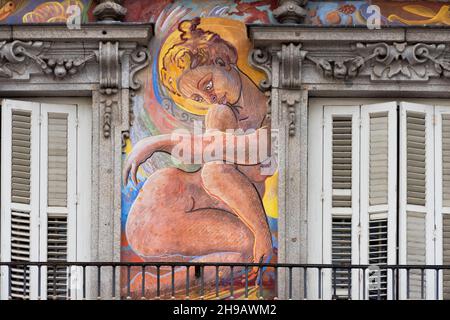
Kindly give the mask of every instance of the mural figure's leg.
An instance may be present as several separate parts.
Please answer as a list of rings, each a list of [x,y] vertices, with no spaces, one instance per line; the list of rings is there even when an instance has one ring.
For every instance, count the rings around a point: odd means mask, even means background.
[[[131,248],[145,261],[177,261],[222,262],[250,262],[253,256],[254,236],[250,229],[243,223],[241,219],[229,210],[223,202],[212,198],[205,191],[202,186],[200,172],[194,173],[187,173],[174,168],[166,168],[158,171],[148,178],[129,213],[126,228],[126,235]],[[182,270],[177,270],[176,290],[185,285]],[[140,294],[140,282],[137,274],[132,285],[132,289],[136,294]],[[171,279],[161,281],[161,292],[171,290]],[[214,277],[205,271],[205,281],[215,280],[215,273]],[[156,284],[149,273],[148,285]]]
[[[201,292],[201,283],[203,280],[204,288],[204,294],[212,294],[215,290],[216,276],[220,286],[224,280],[228,285],[231,280],[231,271],[230,267],[220,267],[216,270],[215,266],[210,266],[203,269],[203,277],[201,274],[201,270],[198,274],[193,266],[189,268],[189,286],[190,296],[200,296]],[[173,280],[171,267],[161,267],[159,283],[160,289],[159,293],[161,297],[170,297],[172,294],[172,290],[179,294],[185,295],[187,286],[187,267],[178,267],[174,269]],[[225,252],[220,252],[194,258],[189,262],[200,263],[216,263],[239,262],[247,262],[248,258],[239,253]],[[157,297],[157,273],[156,268],[146,268],[145,279],[145,297]],[[134,298],[142,297],[142,271],[131,280],[130,289]],[[233,281],[236,281],[236,275],[244,273],[244,268],[236,268],[233,269]],[[248,271],[251,278],[251,270]]]
[[[201,172],[202,182],[205,189],[211,196],[224,202],[242,221],[247,226],[254,236],[253,253],[253,262],[264,262],[271,258],[272,250],[272,246],[271,235],[262,201],[255,187],[246,176],[237,170],[235,166],[216,162],[212,162],[204,165]]]

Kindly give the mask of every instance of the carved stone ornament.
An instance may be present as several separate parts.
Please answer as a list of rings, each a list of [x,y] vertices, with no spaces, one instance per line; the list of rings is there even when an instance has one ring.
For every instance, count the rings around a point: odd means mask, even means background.
[[[302,23],[304,19],[307,15],[307,11],[304,7],[308,1],[306,0],[280,0],[279,5],[273,12],[274,16],[279,22],[284,23]]]
[[[306,53],[307,52],[301,50],[302,45],[290,43],[289,45],[282,45],[281,51],[278,52],[279,57],[281,62],[280,69],[280,80],[282,88],[299,88],[301,84],[301,80],[302,62]]]
[[[24,73],[21,70],[23,65],[26,64],[29,57],[36,57],[42,50],[46,45],[44,42],[38,42],[6,41],[0,41],[0,78],[11,78],[15,75]]]
[[[93,13],[99,22],[109,22],[122,21],[125,16],[127,12],[127,9],[121,5],[123,0],[100,0],[98,5],[94,8]]]
[[[323,71],[324,76],[339,79],[352,79],[361,74],[363,69],[369,69],[370,77],[372,81],[428,81],[430,77],[441,77],[450,78],[450,59],[445,56],[448,55],[446,44],[427,44],[419,43],[415,44],[401,43],[395,43],[391,44],[383,43],[369,44],[357,43],[354,47],[354,51],[360,54],[353,57],[340,59],[334,58],[318,57],[311,53],[305,54],[305,59],[312,62]]]
[[[356,49],[361,55],[370,57],[371,80],[405,80],[428,81],[430,76],[438,77],[443,76],[450,79],[450,60],[445,57],[446,49],[446,45],[442,44],[426,44],[420,43],[416,44],[400,43],[395,43],[391,45],[384,43],[376,44],[357,44]]]
[[[100,91],[102,94],[100,101],[101,110],[103,110],[103,134],[105,138],[109,138],[111,136],[113,109],[117,109],[119,98],[119,89],[121,78],[121,71],[119,45],[118,42],[105,42],[107,43],[100,42],[99,49],[97,56],[99,64],[100,87]]]
[[[289,129],[288,127],[289,135],[291,137],[295,136],[296,130],[296,105],[300,100],[300,95],[299,91],[284,91],[281,97],[281,102],[287,107],[288,117]]]
[[[267,48],[254,48],[251,53],[249,60],[250,64],[257,69],[261,70],[266,76],[259,84],[260,90],[266,91],[270,89],[272,85],[272,52]]]
[[[89,61],[95,60],[96,56],[94,52],[77,58],[69,58],[49,57],[41,53],[44,49],[48,49],[51,44],[42,42],[24,42],[15,40],[10,42],[4,41],[0,42],[0,78],[19,78],[24,75],[23,69],[25,65],[32,63],[39,67],[45,74],[53,77],[58,80],[62,80],[68,76],[72,76],[79,72]]]

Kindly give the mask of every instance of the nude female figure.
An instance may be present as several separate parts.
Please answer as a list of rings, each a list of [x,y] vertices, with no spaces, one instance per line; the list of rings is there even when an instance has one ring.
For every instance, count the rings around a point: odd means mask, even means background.
[[[204,147],[212,147],[214,143],[223,142],[226,137],[246,144],[246,158],[232,163],[217,161],[204,162],[198,172],[188,173],[176,168],[159,169],[147,179],[130,211],[126,226],[126,235],[131,248],[145,261],[236,262],[267,262],[272,253],[272,239],[262,201],[266,176],[261,175],[260,165],[266,158],[250,159],[248,152],[256,152],[250,146],[254,142],[267,137],[269,131],[266,122],[266,97],[257,87],[237,66],[237,53],[234,47],[214,33],[205,31],[198,27],[200,20],[180,22],[179,29],[181,33],[180,42],[172,47],[165,58],[161,75],[163,83],[167,89],[188,99],[207,104],[209,108],[205,120],[206,136],[189,135],[183,139],[184,143],[199,143]],[[161,135],[146,138],[137,143],[125,163],[123,178],[126,185],[130,177],[137,184],[136,176],[138,168],[156,152],[164,152],[177,156],[172,152],[179,142],[173,142],[171,135]],[[166,71],[170,64],[181,65],[183,71],[177,80],[171,79]],[[185,282],[185,268],[179,268],[174,286],[181,288]],[[252,133],[238,135],[224,133],[228,129],[256,130]],[[146,273],[146,286],[151,287],[155,281],[154,270]],[[168,289],[171,283],[170,277],[162,276],[161,281],[161,291]],[[132,282],[132,291],[140,292],[141,274]],[[206,282],[215,278],[215,272],[206,270],[204,276]],[[220,274],[225,277],[229,272],[224,269]],[[220,160],[225,160],[225,151]],[[196,281],[192,271],[192,282]]]

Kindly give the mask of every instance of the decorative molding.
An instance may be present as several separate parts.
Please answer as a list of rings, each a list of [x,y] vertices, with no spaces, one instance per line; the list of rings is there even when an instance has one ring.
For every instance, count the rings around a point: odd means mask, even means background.
[[[301,44],[295,44],[291,43],[287,45],[283,44],[280,51],[278,51],[278,55],[281,62],[280,67],[280,81],[281,87],[294,89],[295,88],[300,88],[301,82],[302,62],[307,52],[301,50],[302,46]]]
[[[103,112],[103,136],[108,139],[111,135],[113,112],[114,109],[118,109],[119,103],[119,92],[121,77],[121,66],[120,62],[121,54],[119,50],[119,42],[100,42],[97,55],[99,66],[99,73],[100,93],[103,95],[100,101],[101,109]]]
[[[40,66],[44,73],[48,75],[53,75],[57,79],[64,79],[67,75],[71,76],[77,74],[86,64],[88,62],[96,58],[95,52],[84,57],[74,58],[62,58],[40,57],[32,55],[27,56]]]
[[[358,75],[361,68],[366,63],[367,59],[359,56],[352,58],[347,58],[340,61],[329,58],[317,57],[306,54],[305,59],[310,61],[314,63],[323,73],[325,77],[329,77],[337,79],[350,79],[354,78]]]
[[[144,47],[140,47],[134,51],[130,56],[131,67],[130,68],[130,89],[135,91],[139,90],[142,86],[142,82],[136,78],[137,73],[145,68],[149,65],[150,61],[150,56],[148,52],[148,48]]]
[[[24,73],[22,70],[23,66],[31,62],[40,68],[44,74],[51,76],[58,80],[62,80],[69,76],[75,75],[90,61],[95,60],[96,56],[95,52],[76,58],[69,58],[53,57],[42,54],[42,51],[51,47],[51,44],[47,42],[23,42],[18,40],[9,42],[6,41],[0,42],[0,78],[13,78]]]
[[[251,51],[249,58],[249,61],[252,66],[258,69],[264,73],[266,77],[259,83],[260,90],[266,91],[270,89],[272,85],[272,59],[273,55],[271,51],[267,48],[256,48]]]
[[[288,124],[289,136],[291,137],[295,136],[296,132],[296,105],[299,103],[301,98],[300,91],[286,90],[284,90],[281,95],[281,101],[284,106],[287,107],[288,117]]]
[[[425,44],[423,43],[411,44],[405,43],[395,43],[391,45],[386,43],[368,44],[357,43],[356,47],[356,51],[365,57],[365,62],[371,61],[371,80],[401,80],[428,81],[431,76],[443,77],[450,78],[450,60],[445,58],[447,47],[445,44]]]
[[[121,5],[123,0],[100,0],[98,5],[94,8],[93,13],[99,22],[109,22],[122,21],[125,16],[127,12],[127,9]]]
[[[38,41],[34,41],[25,42],[17,40],[13,41],[0,41],[0,78],[13,78],[15,74],[21,73],[19,71],[20,65],[27,63],[27,58],[31,57],[35,57],[49,44],[42,42]]]
[[[298,23],[296,24],[302,23],[304,19],[307,15],[307,11],[304,7],[308,1],[306,0],[280,0],[279,5],[273,12],[274,17],[281,23]]]
[[[359,55],[348,58],[324,57],[327,54],[323,52],[317,53],[305,53],[305,59],[311,61],[323,72],[324,76],[336,79],[353,79],[360,75],[363,69],[370,68],[370,77],[372,81],[428,81],[430,77],[441,77],[450,78],[450,59],[446,58],[446,55],[448,47],[444,44],[426,44],[422,43],[410,44],[404,42],[391,44],[383,43],[368,44],[358,43],[353,46],[353,52],[357,52]]]

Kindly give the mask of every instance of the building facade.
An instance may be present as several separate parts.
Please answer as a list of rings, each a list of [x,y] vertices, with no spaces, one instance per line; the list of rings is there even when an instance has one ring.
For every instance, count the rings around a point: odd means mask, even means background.
[[[0,299],[166,298],[219,299],[448,299],[450,295],[450,153],[450,28],[450,7],[446,1],[330,1],[276,0],[158,1],[18,0],[0,2],[1,191],[0,240]]]

